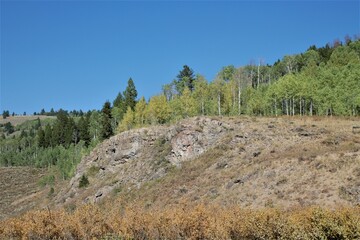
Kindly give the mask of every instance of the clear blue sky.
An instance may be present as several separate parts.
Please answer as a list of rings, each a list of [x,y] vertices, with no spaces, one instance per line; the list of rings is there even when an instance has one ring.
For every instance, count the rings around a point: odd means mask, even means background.
[[[161,86],[173,80],[185,63],[211,81],[222,67],[231,64],[237,67],[260,58],[271,64],[283,55],[303,52],[312,44],[322,46],[336,39],[342,40],[347,33],[351,36],[360,32],[360,12],[359,1],[160,1],[1,1],[1,80],[0,111],[7,110],[18,113],[26,112],[31,114],[35,111],[55,109],[100,109],[106,100],[112,101],[120,91],[125,89],[129,77],[133,78],[139,95],[147,98],[161,92]]]

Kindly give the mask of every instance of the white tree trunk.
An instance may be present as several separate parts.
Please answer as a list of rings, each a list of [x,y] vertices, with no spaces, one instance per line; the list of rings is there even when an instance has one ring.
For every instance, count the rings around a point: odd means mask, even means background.
[[[241,115],[241,91],[240,84],[239,82],[238,95],[238,115]]]
[[[219,92],[218,95],[218,115],[221,116],[221,96]]]

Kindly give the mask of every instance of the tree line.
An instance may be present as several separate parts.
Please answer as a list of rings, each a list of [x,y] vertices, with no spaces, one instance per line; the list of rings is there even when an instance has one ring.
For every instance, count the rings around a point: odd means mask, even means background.
[[[116,130],[120,132],[133,128],[150,124],[161,124],[183,118],[201,115],[208,115],[231,116],[245,114],[263,116],[295,115],[350,116],[358,116],[360,112],[360,39],[345,38],[345,42],[335,41],[333,45],[328,44],[319,48],[312,46],[304,53],[286,56],[271,65],[264,65],[261,61],[237,68],[231,65],[222,68],[213,81],[209,82],[200,74],[195,75],[193,70],[185,64],[174,81],[163,86],[163,93],[152,97],[147,103],[143,97],[136,103],[135,107],[127,108]]]

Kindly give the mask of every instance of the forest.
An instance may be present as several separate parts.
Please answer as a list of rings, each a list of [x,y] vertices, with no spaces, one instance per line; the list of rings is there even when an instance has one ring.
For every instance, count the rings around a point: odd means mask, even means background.
[[[344,42],[337,40],[332,43],[322,47],[310,46],[306,52],[298,54],[285,56],[271,65],[265,64],[260,60],[238,68],[231,65],[222,68],[213,81],[208,81],[202,74],[197,74],[185,64],[174,80],[162,87],[162,93],[152,97],[147,101],[144,97],[139,98],[133,79],[129,79],[126,89],[118,94],[112,103],[106,101],[101,110],[95,110],[86,112],[74,110],[70,112],[62,110],[47,112],[43,109],[34,115],[56,116],[56,119],[34,120],[15,126],[10,123],[0,125],[0,166],[17,166],[56,167],[64,180],[70,178],[74,172],[77,164],[85,154],[89,153],[98,143],[120,132],[149,125],[172,123],[184,118],[203,115],[214,116],[235,116],[244,114],[258,116],[315,116],[360,116],[360,39],[346,37]],[[10,117],[9,110],[3,112],[3,118]]]

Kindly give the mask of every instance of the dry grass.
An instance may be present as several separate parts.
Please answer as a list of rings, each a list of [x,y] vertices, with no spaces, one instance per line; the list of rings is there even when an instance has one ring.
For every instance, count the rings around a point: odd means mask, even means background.
[[[39,180],[44,176],[46,170],[27,167],[0,167],[0,191],[1,195],[0,202],[0,219],[18,214],[26,211],[32,208],[38,204],[39,200],[43,195],[40,187],[38,184]]]
[[[9,122],[14,126],[20,125],[21,124],[27,121],[31,120],[35,120],[38,118],[41,120],[47,119],[52,118],[50,119],[54,119],[57,117],[53,116],[35,115],[33,116],[12,116],[8,117],[5,119],[1,118],[0,120],[0,124],[4,124],[8,122]]]
[[[358,207],[329,210],[318,208],[306,208],[287,211],[272,209],[264,209],[256,210],[244,209],[237,206],[222,207],[214,205],[198,205],[192,206],[185,204],[163,209],[144,209],[135,205],[124,208],[119,204],[113,204],[101,208],[96,205],[85,205],[72,212],[61,210],[52,211],[48,209],[30,212],[20,217],[0,222],[0,239],[7,239],[360,239],[360,208]]]

